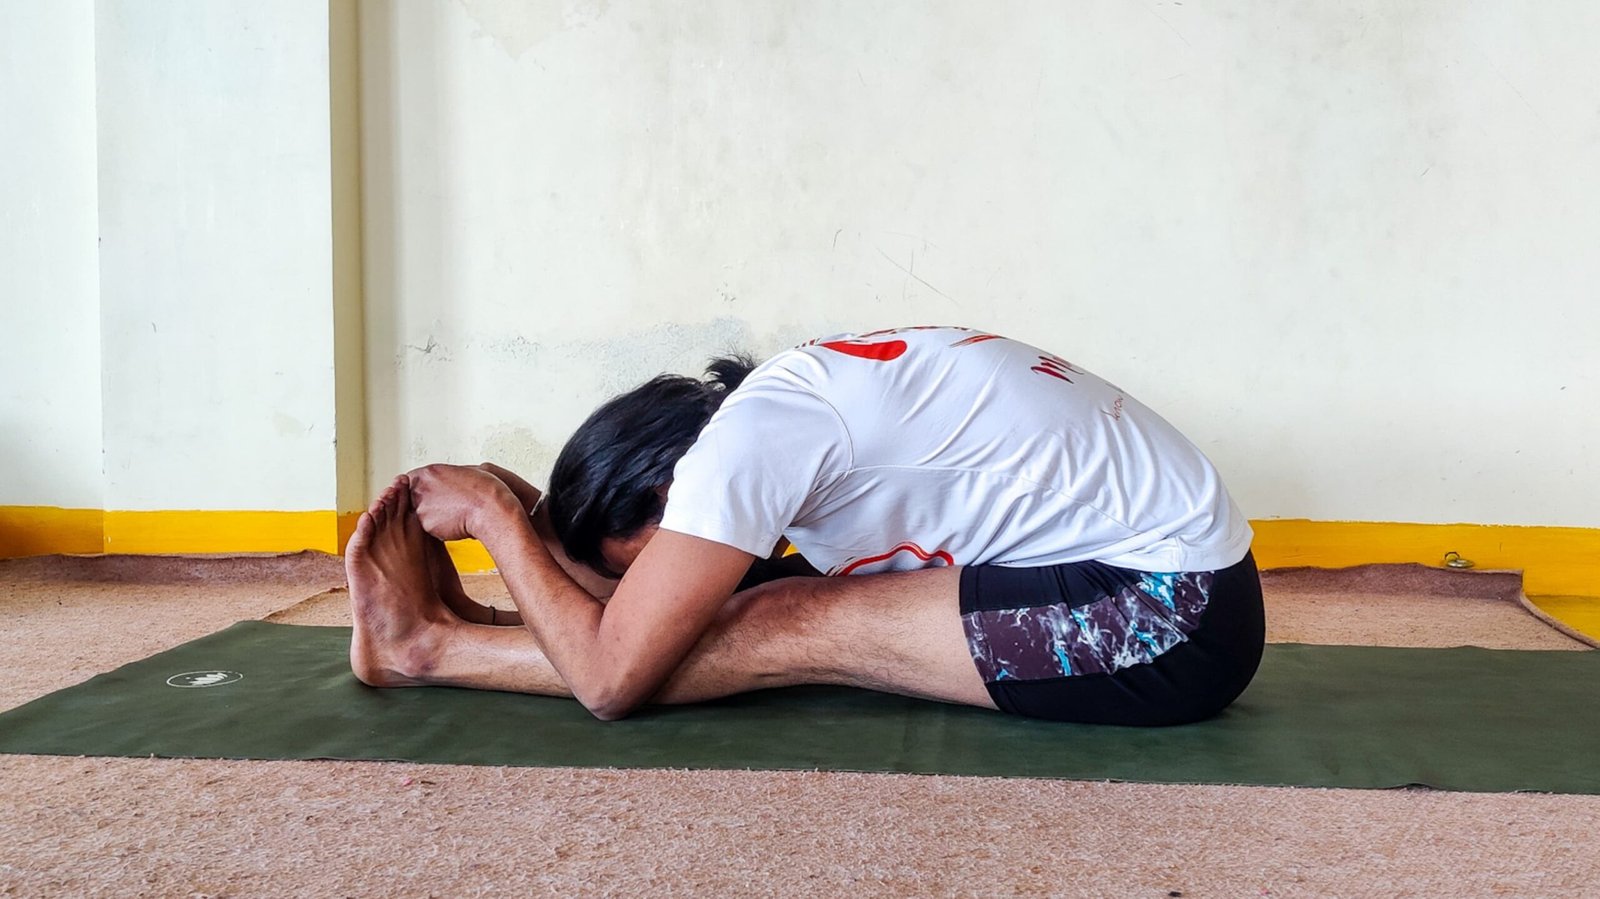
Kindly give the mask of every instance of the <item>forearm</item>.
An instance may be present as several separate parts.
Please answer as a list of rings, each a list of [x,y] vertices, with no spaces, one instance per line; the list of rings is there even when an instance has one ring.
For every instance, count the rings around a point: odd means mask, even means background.
[[[515,496],[525,512],[532,518],[534,528],[557,563],[570,577],[593,596],[602,600],[611,597],[618,581],[604,577],[583,564],[571,559],[564,551],[550,521],[547,506],[540,502],[543,493],[515,473],[493,463],[485,462],[477,467],[494,476],[507,486]]]
[[[570,691],[595,716],[607,721],[622,717],[655,694],[701,638],[754,559],[744,550],[702,538],[665,530],[654,531],[629,567],[629,574],[609,603],[600,603],[562,569],[512,494],[496,484],[473,506],[463,530],[483,542],[498,565],[526,627]]]
[[[599,639],[601,618],[605,607],[564,570],[526,516],[501,511],[477,535],[496,562],[525,627],[529,629],[551,663],[581,703],[600,716],[609,703],[615,666],[607,664]]]

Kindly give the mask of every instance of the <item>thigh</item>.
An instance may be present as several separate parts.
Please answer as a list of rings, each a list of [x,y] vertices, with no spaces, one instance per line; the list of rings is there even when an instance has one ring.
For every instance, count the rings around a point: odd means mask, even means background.
[[[960,616],[960,568],[937,569],[844,577],[798,577],[771,581],[735,595],[702,644],[708,654],[727,653],[751,661],[768,674],[767,685],[814,683],[838,684],[990,708],[995,706],[972,660]]]

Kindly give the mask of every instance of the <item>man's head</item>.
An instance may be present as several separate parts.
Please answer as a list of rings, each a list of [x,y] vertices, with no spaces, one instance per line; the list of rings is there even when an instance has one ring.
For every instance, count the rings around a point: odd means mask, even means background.
[[[637,553],[662,517],[674,468],[729,393],[738,386],[755,366],[749,357],[737,355],[712,360],[705,380],[673,375],[660,376],[603,404],[575,431],[558,456],[551,475],[547,497],[552,524],[568,556],[603,574],[617,577]]]

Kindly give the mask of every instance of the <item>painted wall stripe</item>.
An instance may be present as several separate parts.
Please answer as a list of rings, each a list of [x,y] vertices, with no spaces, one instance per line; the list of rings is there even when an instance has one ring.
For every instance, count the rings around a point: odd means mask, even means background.
[[[1256,531],[1255,553],[1261,567],[1344,567],[1358,564],[1408,562],[1439,566],[1447,552],[1456,552],[1485,569],[1522,569],[1528,594],[1600,598],[1600,528],[1261,520],[1251,522]],[[297,551],[303,549],[342,551],[360,513],[243,511],[129,511],[0,506],[0,557],[61,553],[217,553]],[[476,540],[450,543],[451,555],[463,571],[485,571],[493,562]]]
[[[142,554],[159,553],[283,552],[310,549],[333,553],[338,550],[337,516],[331,511],[285,512],[257,511],[116,511],[104,513],[104,552]]]
[[[1525,593],[1600,597],[1600,529],[1563,527],[1352,522],[1324,522],[1304,520],[1264,520],[1251,522],[1256,534],[1255,553],[1261,568],[1276,568],[1300,566],[1336,568],[1362,564],[1413,562],[1439,566],[1448,552],[1456,552],[1482,569],[1523,569]]]
[[[100,510],[23,506],[0,506],[0,558],[6,558],[54,553],[97,553],[103,551],[103,514]]]

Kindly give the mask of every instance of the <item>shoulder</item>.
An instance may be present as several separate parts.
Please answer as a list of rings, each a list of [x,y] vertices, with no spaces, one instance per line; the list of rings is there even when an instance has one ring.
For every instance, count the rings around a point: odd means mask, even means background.
[[[792,414],[807,417],[824,414],[837,418],[837,413],[827,398],[832,377],[822,359],[808,345],[781,352],[757,366],[727,398],[713,418],[743,418],[757,414]]]
[[[690,468],[706,464],[718,479],[746,469],[793,469],[793,473],[837,471],[851,466],[854,455],[851,437],[839,410],[828,397],[828,381],[803,348],[781,352],[756,368],[722,403],[692,444],[679,467]]]

